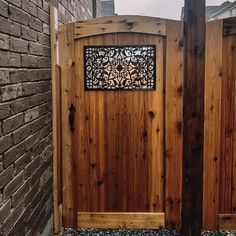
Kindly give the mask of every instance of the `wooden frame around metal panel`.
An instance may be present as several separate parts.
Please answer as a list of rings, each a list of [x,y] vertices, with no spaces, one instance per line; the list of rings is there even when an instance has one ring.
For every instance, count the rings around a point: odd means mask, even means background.
[[[106,17],[77,22],[74,24],[75,28],[74,31],[74,35],[75,39],[98,35],[113,33],[128,33],[126,32],[135,33],[142,33],[149,34],[153,35],[166,36],[166,20],[157,18],[141,16],[115,16],[111,17]]]

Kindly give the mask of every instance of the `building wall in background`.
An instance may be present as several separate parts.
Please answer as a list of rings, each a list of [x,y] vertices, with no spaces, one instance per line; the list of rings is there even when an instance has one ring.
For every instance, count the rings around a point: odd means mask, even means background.
[[[49,13],[49,0],[0,0],[0,235],[15,235],[19,236],[28,235],[38,235],[43,229],[52,213],[53,205],[52,172],[52,141],[51,100],[50,44]],[[59,20],[64,23],[66,22],[90,18],[92,17],[92,0],[62,0],[56,1],[51,0],[55,6],[59,9]],[[100,9],[100,0],[97,0],[97,8]]]
[[[101,0],[101,15],[104,16],[114,16],[115,14],[115,5],[114,0]]]
[[[224,7],[218,11],[209,18],[209,20],[213,20],[222,19],[230,17],[235,17],[236,15],[236,1],[230,2],[227,1],[225,5],[223,4]]]

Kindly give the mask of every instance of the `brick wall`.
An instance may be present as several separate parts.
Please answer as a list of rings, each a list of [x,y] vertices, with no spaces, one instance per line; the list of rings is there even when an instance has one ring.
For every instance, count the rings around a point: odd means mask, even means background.
[[[50,57],[49,12],[49,0],[0,0],[0,235],[15,235],[19,236],[24,235],[37,235],[41,232],[52,213],[53,202],[52,177],[52,145],[51,98]],[[64,23],[78,19],[90,18],[92,15],[92,0],[62,0],[58,1],[52,0],[53,4],[59,9],[59,20]],[[98,8],[100,8],[100,2],[98,1]]]

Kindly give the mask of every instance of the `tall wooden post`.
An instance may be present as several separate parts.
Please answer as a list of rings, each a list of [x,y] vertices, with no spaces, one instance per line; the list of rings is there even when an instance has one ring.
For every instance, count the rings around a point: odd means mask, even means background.
[[[184,82],[183,127],[183,179],[182,202],[182,225],[181,232],[183,236],[201,236],[202,222],[203,182],[203,151],[204,129],[204,88],[205,66],[205,0],[185,0],[184,34],[184,59],[185,63],[184,76]]]
[[[61,217],[60,206],[62,202],[61,193],[62,188],[61,177],[61,144],[61,101],[60,84],[61,84],[60,77],[59,54],[58,31],[59,24],[58,19],[58,11],[51,3],[50,8],[50,23],[51,45],[51,62],[52,84],[52,117],[53,133],[52,138],[53,136],[53,182],[54,204],[54,234],[59,235],[61,227],[60,222]]]

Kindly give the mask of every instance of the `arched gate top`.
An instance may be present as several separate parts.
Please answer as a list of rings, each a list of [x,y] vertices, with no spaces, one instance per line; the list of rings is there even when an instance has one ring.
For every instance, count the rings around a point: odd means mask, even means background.
[[[111,17],[105,17],[92,19],[78,22],[74,23],[74,29],[75,39],[98,35],[114,33],[124,33],[128,32],[135,33],[143,33],[164,36],[166,36],[166,19],[162,19],[158,18],[143,16],[113,16]]]

